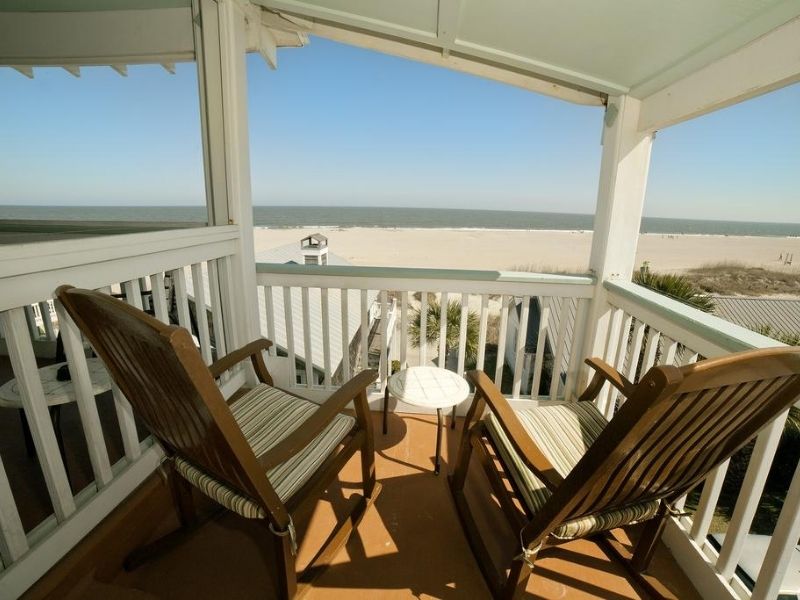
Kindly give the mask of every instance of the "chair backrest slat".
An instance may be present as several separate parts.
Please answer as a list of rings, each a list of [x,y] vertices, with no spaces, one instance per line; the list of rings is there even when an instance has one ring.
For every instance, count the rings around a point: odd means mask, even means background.
[[[698,484],[715,467],[723,462],[753,438],[763,427],[793,404],[800,396],[800,348],[783,347],[742,353],[679,367],[669,366],[654,367],[641,381],[632,395],[555,492],[547,507],[533,518],[543,524],[560,522],[657,499],[674,500]]]
[[[140,417],[169,454],[179,456],[262,505],[271,512],[280,507],[277,497],[240,429],[191,337],[185,329],[166,324],[121,301],[97,292],[64,286],[57,290],[57,296],[103,360],[115,381]]]

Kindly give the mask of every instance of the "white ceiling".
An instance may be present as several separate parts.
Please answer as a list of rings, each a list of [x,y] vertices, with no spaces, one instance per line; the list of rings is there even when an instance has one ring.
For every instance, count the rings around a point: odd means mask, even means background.
[[[587,89],[600,94],[629,94],[642,98],[721,58],[800,15],[800,0],[401,0],[253,0],[269,9],[327,24],[368,33],[419,46],[437,48],[456,59],[466,57],[491,64],[508,66],[569,86]]]

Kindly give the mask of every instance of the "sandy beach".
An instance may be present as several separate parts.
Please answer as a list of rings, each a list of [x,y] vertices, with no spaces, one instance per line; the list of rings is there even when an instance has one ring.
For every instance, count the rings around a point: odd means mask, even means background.
[[[328,228],[312,229],[301,228],[281,229],[255,228],[255,251],[298,242],[307,234],[319,231],[328,237],[330,250],[356,265],[454,268],[500,270],[523,266],[529,270],[543,272],[585,272],[588,268],[592,231],[447,230],[431,229]],[[653,270],[676,272],[711,264],[729,263],[795,272],[800,272],[800,238],[702,235],[642,234],[639,241],[636,265],[648,260]],[[794,253],[793,265],[784,265],[779,256]]]

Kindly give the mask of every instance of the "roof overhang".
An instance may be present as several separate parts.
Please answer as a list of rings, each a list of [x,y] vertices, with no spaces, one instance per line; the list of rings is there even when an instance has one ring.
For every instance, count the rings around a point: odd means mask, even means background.
[[[387,0],[253,0],[295,25],[299,31],[375,50],[486,77],[573,102],[591,105],[604,104],[608,96],[627,95],[642,101],[641,130],[654,130],[777,88],[800,79],[800,0],[707,0],[695,2],[666,2],[655,0],[585,2],[576,11],[576,3],[549,3],[527,0],[413,0],[402,2]]]
[[[271,67],[277,66],[277,48],[303,46],[311,34],[488,78],[575,103],[590,105],[606,105],[609,96],[627,95],[641,102],[639,130],[652,131],[778,88],[800,80],[800,0],[699,0],[695,2],[664,2],[660,0],[612,0],[560,3],[538,0],[302,0],[233,0],[246,16],[246,49],[259,52]],[[61,66],[77,76],[81,66],[108,65],[124,75],[127,64],[160,63],[172,72],[176,62],[193,60],[198,6],[217,7],[213,0],[10,0],[0,7],[0,66],[11,66],[30,77],[34,66]]]

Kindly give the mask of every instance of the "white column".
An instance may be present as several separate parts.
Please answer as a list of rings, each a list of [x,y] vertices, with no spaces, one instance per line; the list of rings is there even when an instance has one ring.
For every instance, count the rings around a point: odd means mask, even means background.
[[[630,280],[633,272],[648,173],[653,134],[637,131],[641,102],[628,96],[610,97],[604,119],[602,156],[590,264],[590,270],[597,279],[594,298],[591,304],[583,346],[583,357],[601,355],[606,341],[611,312],[602,283],[606,279]],[[587,372],[580,380],[583,385]]]
[[[208,211],[210,225],[237,225],[240,230],[240,239],[237,251],[230,261],[230,278],[237,293],[231,295],[237,304],[230,312],[236,316],[234,338],[238,346],[260,336],[254,255],[253,219],[251,191],[247,102],[246,37],[246,23],[244,11],[234,0],[195,0],[192,11],[201,18],[195,18],[195,41],[197,53]]]

